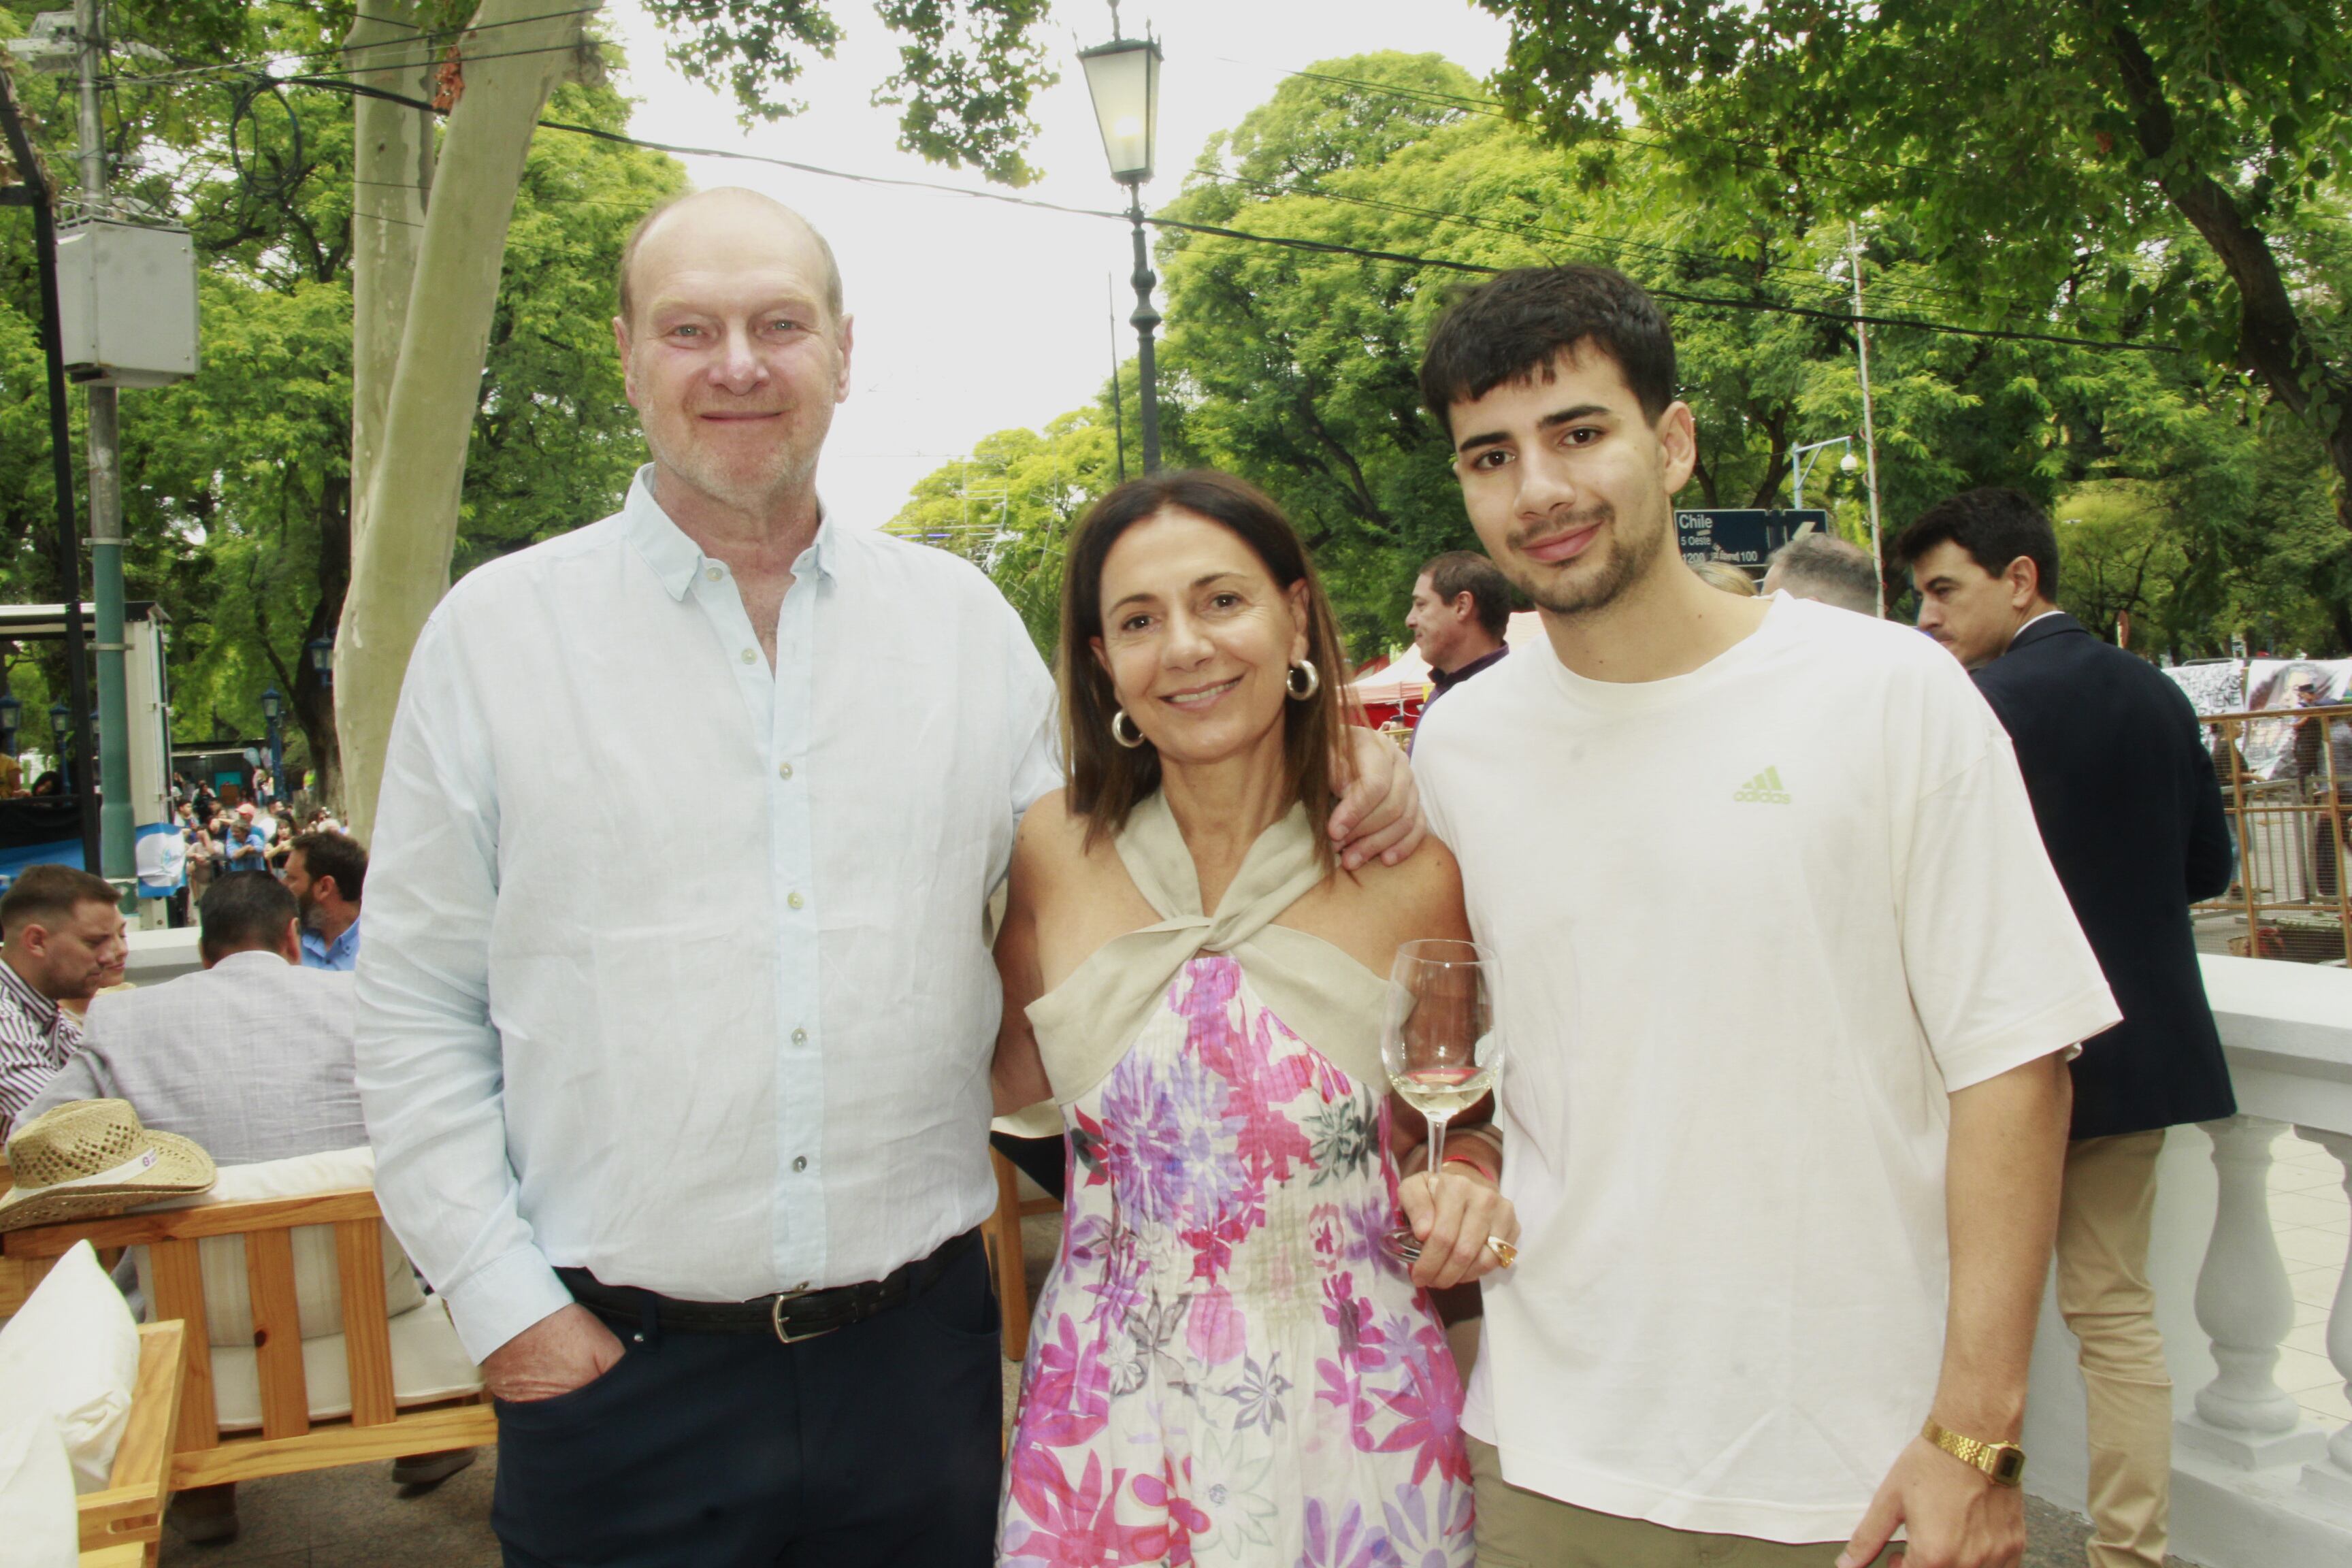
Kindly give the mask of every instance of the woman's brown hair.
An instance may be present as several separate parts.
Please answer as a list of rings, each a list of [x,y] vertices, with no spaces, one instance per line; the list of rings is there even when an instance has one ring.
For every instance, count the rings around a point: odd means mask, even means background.
[[[1322,827],[1337,804],[1332,774],[1347,762],[1343,745],[1350,717],[1346,691],[1347,666],[1334,616],[1302,542],[1275,500],[1247,482],[1215,470],[1193,469],[1153,474],[1124,483],[1102,498],[1080,522],[1066,556],[1058,665],[1067,807],[1088,819],[1089,842],[1120,830],[1133,808],[1160,786],[1159,752],[1148,743],[1129,750],[1116,743],[1110,727],[1119,700],[1090,646],[1102,633],[1101,579],[1108,553],[1127,531],[1171,509],[1189,512],[1229,529],[1254,551],[1282,590],[1305,583],[1307,656],[1321,678],[1313,697],[1288,700],[1283,716],[1288,793],[1307,809],[1327,863],[1332,851]]]

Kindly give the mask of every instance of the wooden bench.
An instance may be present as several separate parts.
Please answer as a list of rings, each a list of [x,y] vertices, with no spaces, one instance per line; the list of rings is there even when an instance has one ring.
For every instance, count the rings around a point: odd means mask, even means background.
[[[177,1425],[184,1384],[185,1332],[180,1321],[160,1321],[140,1327],[140,1359],[130,1412],[107,1488],[78,1498],[79,1542],[84,1567],[153,1568],[158,1560],[163,1510],[172,1491],[173,1437]]]
[[[178,1411],[171,1478],[172,1490],[496,1443],[496,1415],[484,1395],[472,1394],[404,1412],[396,1407],[386,1306],[381,1215],[373,1192],[362,1189],[299,1197],[207,1205],[24,1229],[0,1236],[0,1257],[46,1264],[84,1238],[99,1248],[150,1247],[154,1318],[184,1322],[185,1383]],[[214,1391],[210,1339],[197,1243],[205,1237],[243,1237],[251,1302],[262,1424],[258,1434],[220,1431]],[[333,1226],[352,1406],[350,1416],[315,1422],[310,1418],[290,1233],[299,1226]]]

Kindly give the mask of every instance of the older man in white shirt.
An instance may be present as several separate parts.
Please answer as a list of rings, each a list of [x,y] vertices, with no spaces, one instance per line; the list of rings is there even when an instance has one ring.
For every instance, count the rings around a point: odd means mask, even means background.
[[[711,191],[649,215],[625,253],[616,338],[652,456],[616,516],[476,571],[436,609],[411,661],[380,798],[360,987],[360,1076],[387,1215],[452,1312],[499,1403],[502,1458],[495,1520],[510,1563],[985,1563],[992,1554],[1001,1397],[996,1313],[975,1233],[995,1201],[984,1143],[998,987],[982,933],[985,897],[1004,873],[1018,815],[1057,782],[1051,682],[1013,612],[965,562],[823,515],[814,477],[834,405],[847,395],[852,331],[829,247],[796,215],[747,191]],[[1341,811],[1375,830],[1349,851],[1397,854],[1419,830],[1408,777],[1370,764]],[[658,796],[686,803],[650,819],[625,804]]]

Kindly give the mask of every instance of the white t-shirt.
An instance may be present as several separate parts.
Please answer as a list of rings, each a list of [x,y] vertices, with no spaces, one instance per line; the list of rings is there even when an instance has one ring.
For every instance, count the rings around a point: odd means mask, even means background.
[[[1461,858],[1473,930],[1498,956],[1507,1191],[1525,1225],[1518,1264],[1486,1281],[1486,1334],[1465,1426],[1499,1447],[1508,1481],[1587,1508],[1682,1529],[1795,1542],[1843,1540],[1930,1406],[1941,1354],[1948,1256],[1943,1203],[1948,1094],[2110,1027],[2120,1016],[2046,858],[2006,734],[1956,660],[1912,630],[1779,595],[1758,632],[1694,673],[1641,684],[1593,682],[1569,672],[1542,641],[1450,694],[1421,728],[1414,762],[1435,830]]]

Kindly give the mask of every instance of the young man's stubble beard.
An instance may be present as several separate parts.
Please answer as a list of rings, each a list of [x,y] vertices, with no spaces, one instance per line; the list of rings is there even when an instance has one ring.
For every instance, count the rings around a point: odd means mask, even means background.
[[[1665,543],[1665,530],[1654,525],[1628,531],[1620,528],[1614,506],[1603,500],[1570,515],[1571,525],[1582,525],[1598,521],[1600,531],[1592,548],[1601,552],[1594,572],[1581,582],[1554,580],[1528,568],[1518,552],[1530,537],[1550,536],[1563,531],[1555,520],[1534,528],[1517,530],[1511,534],[1505,569],[1516,584],[1538,608],[1559,616],[1589,614],[1607,607],[1652,570]]]

